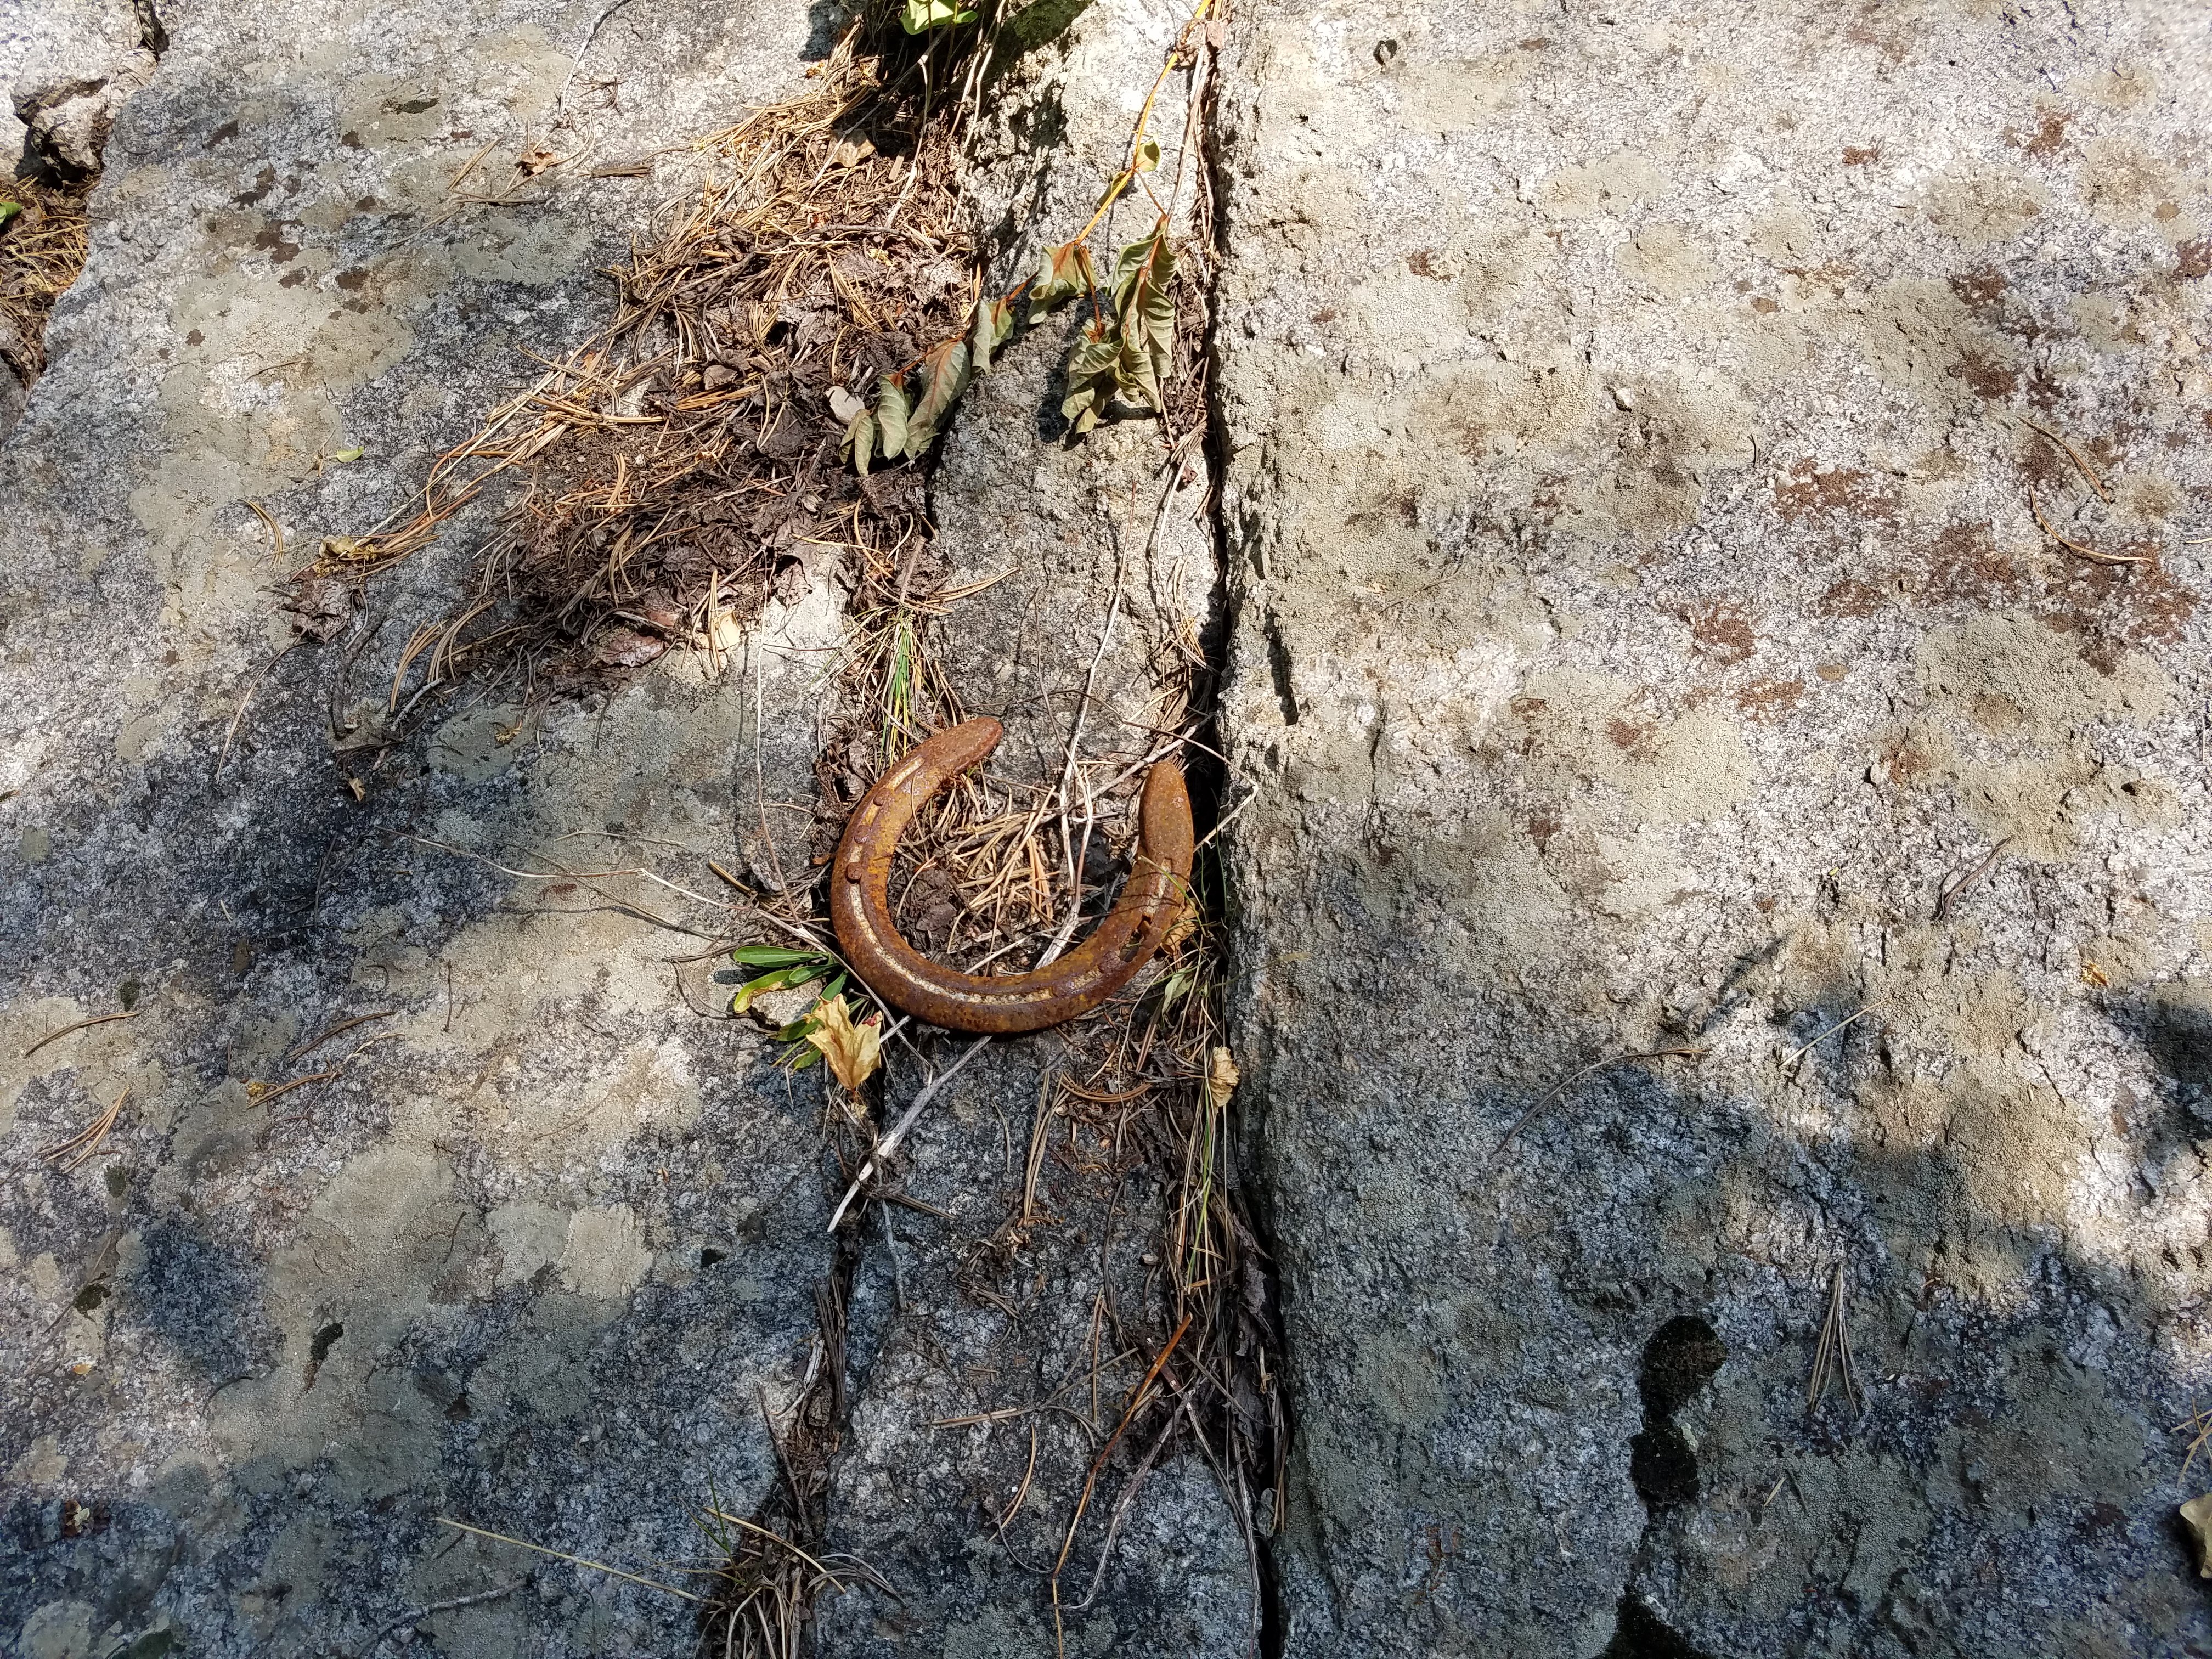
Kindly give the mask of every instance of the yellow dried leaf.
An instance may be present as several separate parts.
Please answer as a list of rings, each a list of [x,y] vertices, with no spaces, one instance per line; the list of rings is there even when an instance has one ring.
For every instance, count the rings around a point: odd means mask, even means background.
[[[835,1077],[848,1090],[855,1090],[880,1067],[881,1031],[874,1022],[855,1024],[845,997],[842,994],[818,1005],[814,1012],[816,1029],[807,1034],[806,1041],[823,1053]]]
[[[1218,1046],[1212,1050],[1208,1083],[1217,1105],[1224,1105],[1241,1080],[1241,1073],[1228,1047]]]

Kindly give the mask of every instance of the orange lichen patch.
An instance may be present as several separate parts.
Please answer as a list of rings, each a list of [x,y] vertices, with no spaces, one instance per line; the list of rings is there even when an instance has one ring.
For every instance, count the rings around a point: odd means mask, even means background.
[[[1986,606],[2003,603],[2015,597],[2022,581],[2021,572],[2012,559],[1996,549],[1989,524],[1954,522],[1939,533],[1930,556],[1929,597]]]
[[[1717,601],[1692,612],[1688,618],[1694,651],[1723,665],[1734,665],[1748,659],[1756,651],[1755,637],[1746,612],[1732,601]]]
[[[1656,753],[1655,740],[1658,728],[1656,721],[1636,722],[1617,716],[1607,723],[1606,729],[1607,738],[1619,749],[1639,759],[1651,759]]]
[[[1755,681],[1736,692],[1735,701],[1748,717],[1769,725],[1784,719],[1794,709],[1803,696],[1805,686],[1802,679],[1763,679]]]
[[[1777,505],[1784,518],[1794,523],[1819,514],[1838,513],[1893,522],[1898,513],[1898,496],[1894,486],[1862,470],[1840,467],[1822,470],[1811,457],[1798,461],[1789,473],[1778,478],[1773,488]]]
[[[1820,610],[1826,615],[1861,618],[1871,617],[1881,607],[1884,597],[1881,591],[1858,580],[1845,578],[1832,584],[1821,596],[1817,604]]]
[[[1921,38],[1914,28],[1898,26],[1884,7],[1871,0],[1863,0],[1856,20],[1844,27],[1844,38],[1851,45],[1873,49],[1892,65],[1904,63]]]
[[[2061,486],[2077,477],[2073,464],[2062,450],[2052,445],[2034,441],[2022,453],[2018,462],[2021,473],[2030,484],[2046,488]]]
[[[2064,146],[2066,131],[2073,118],[2072,113],[2045,110],[2035,132],[2023,137],[2018,131],[2007,129],[2004,142],[2032,156],[2044,157],[2054,155]]]
[[[1948,282],[1956,296],[1971,309],[1978,311],[1995,305],[2009,286],[2008,278],[1993,269],[1984,267],[1952,276]]]
[[[1922,732],[1910,729],[1887,737],[1876,750],[1883,769],[1893,781],[1907,783],[1934,772],[1941,763],[1941,757],[1933,750]]]
[[[1970,699],[1971,717],[1978,726],[1992,735],[2005,736],[2021,730],[2028,724],[2027,716],[2010,697],[1996,693],[1976,690]]]
[[[2044,619],[2054,630],[2080,637],[2083,657],[2101,672],[2111,672],[2126,651],[2181,643],[2198,603],[2197,596],[2156,562],[2123,567],[2087,564],[2069,561],[2064,570],[2046,586]],[[2119,550],[2132,553],[2154,551],[2148,543],[2130,543]]]
[[[1947,371],[1951,377],[1963,380],[1978,396],[1988,400],[2000,400],[2010,396],[2017,388],[2019,378],[2015,371],[2005,366],[1991,354],[1981,348],[1971,346],[1962,349],[1958,361]]]

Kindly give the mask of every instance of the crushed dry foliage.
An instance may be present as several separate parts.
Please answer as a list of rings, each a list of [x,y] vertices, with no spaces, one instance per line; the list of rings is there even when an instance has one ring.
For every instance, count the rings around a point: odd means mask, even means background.
[[[861,479],[843,469],[831,389],[899,368],[962,321],[974,298],[972,261],[949,186],[951,134],[928,125],[893,155],[853,134],[864,114],[884,133],[920,126],[912,89],[881,85],[882,60],[861,54],[857,28],[817,68],[810,90],[705,142],[728,163],[723,176],[668,210],[618,276],[618,314],[598,337],[497,410],[473,438],[438,460],[414,515],[360,537],[331,537],[295,578],[289,607],[304,634],[327,641],[349,629],[363,581],[418,552],[494,476],[519,468],[527,484],[477,558],[469,592],[446,618],[410,639],[392,685],[395,711],[416,676],[416,695],[472,671],[520,678],[532,692],[644,666],[676,645],[720,653],[778,586],[795,596],[826,566],[895,582],[924,550],[919,473],[908,468]]]
[[[849,644],[824,690],[842,711],[817,764],[817,861],[830,851],[851,803],[890,759],[965,711],[931,658],[935,629],[967,590],[948,592],[921,507],[930,443],[969,381],[1020,325],[1071,302],[1091,309],[1071,356],[1062,416],[1078,436],[1111,407],[1150,407],[1165,428],[1162,491],[1170,492],[1207,418],[1203,366],[1212,211],[1201,166],[1189,236],[1171,246],[1165,209],[1147,236],[1097,262],[1086,241],[1114,198],[1154,193],[1150,97],[1095,218],[1011,295],[991,297],[957,193],[961,159],[997,62],[1064,27],[1082,7],[1059,0],[964,12],[917,0],[930,26],[910,38],[889,0],[872,0],[802,94],[704,142],[720,174],[664,213],[619,272],[616,319],[434,465],[418,507],[358,537],[331,537],[295,575],[288,605],[302,635],[323,641],[352,632],[367,581],[418,552],[497,475],[515,471],[526,484],[474,561],[467,593],[401,653],[381,742],[397,741],[415,704],[471,677],[518,683],[529,699],[634,672],[673,648],[702,651],[714,671],[773,592],[796,597],[827,573],[848,591]],[[1105,1139],[1169,1191],[1170,1224],[1150,1245],[1144,1305],[1112,1310],[1123,1361],[1094,1349],[1087,1389],[1099,1452],[1073,1490],[1023,1495],[1066,1516],[1057,1560],[1037,1564],[1054,1614],[1084,1602],[1071,1561],[1105,1563],[1121,1517],[1164,1454],[1195,1449],[1244,1526],[1258,1630],[1261,1540],[1279,1528],[1285,1436],[1270,1357],[1276,1343],[1267,1265],[1231,1174],[1231,1059],[1222,1045],[1218,888],[1210,849],[1195,876],[1198,917],[1144,990],[1060,1032],[1068,1047],[1040,1105],[1025,1199],[977,1255],[1008,1265],[1053,1221],[1038,1204],[1036,1170],[1052,1133]],[[936,801],[906,839],[892,896],[914,943],[966,971],[1037,966],[1111,903],[1145,765],[1205,726],[1208,665],[1194,635],[1155,641],[1155,751],[1075,762],[1043,786],[969,778]],[[823,1286],[816,1361],[794,1399],[763,1411],[781,1479],[750,1518],[708,1503],[700,1522],[723,1549],[700,1634],[705,1653],[798,1654],[815,1596],[873,1577],[822,1548],[832,1468],[845,1424],[842,1279]],[[796,874],[775,871],[776,892],[750,895],[774,944],[739,953],[786,988],[820,969],[812,1010],[782,1028],[789,1064],[840,1058],[856,1028],[921,1058],[887,1009],[860,1029],[829,998],[866,1009]],[[846,1173],[871,1200],[895,1200],[900,1165],[868,1109],[866,1071],[846,1063],[826,1120]],[[1223,18],[1203,0],[1152,90],[1183,69],[1200,108]]]
[[[88,250],[88,223],[83,202],[90,184],[64,188],[23,178],[0,185],[0,362],[27,388],[45,370],[44,331],[55,303],[82,271]]]

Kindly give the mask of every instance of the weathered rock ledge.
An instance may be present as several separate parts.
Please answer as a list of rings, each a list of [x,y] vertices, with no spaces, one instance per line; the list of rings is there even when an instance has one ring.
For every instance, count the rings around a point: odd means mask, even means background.
[[[1139,422],[1057,441],[1054,342],[1035,337],[977,390],[947,438],[930,507],[961,578],[1018,568],[949,641],[963,694],[1012,716],[1011,759],[1044,763],[1117,580],[1132,622],[1103,667],[1114,712],[1138,719],[1157,639],[1222,638],[1239,1095],[1286,1320],[1293,1450],[1258,1639],[1284,1655],[2183,1655],[2212,1649],[2212,1608],[2172,1519],[2202,1387],[2212,1130],[2212,836],[2204,749],[2212,90],[2200,9],[2178,4],[1895,6],[1765,13],[1285,2],[1233,18],[1207,173],[1221,218],[1213,431],[1156,539],[1127,507],[1158,447]],[[748,1513],[780,1476],[767,1427],[822,1365],[817,1287],[842,1287],[851,1423],[827,1524],[904,1593],[825,1600],[822,1651],[962,1658],[1051,1650],[1037,1572],[1059,1522],[1021,1510],[1026,1431],[936,1427],[1078,1366],[1095,1293],[1141,1298],[1143,1192],[1055,1187],[1067,1230],[982,1298],[974,1250],[1018,1188],[1052,1037],[992,1050],[914,1142],[910,1214],[839,1251],[816,1095],[772,1071],[759,1033],[707,1018],[712,906],[512,874],[643,862],[707,891],[707,858],[768,863],[745,806],[811,797],[817,662],[843,624],[830,584],[772,606],[726,676],[676,659],[593,708],[466,701],[348,788],[399,643],[439,611],[494,501],[386,584],[344,647],[291,649],[263,506],[297,544],[380,517],[518,376],[600,319],[604,266],[695,163],[667,148],[794,85],[835,27],[831,9],[485,0],[464,12],[166,4],[160,65],[112,118],[92,263],[53,320],[51,362],[0,460],[0,1352],[7,1364],[0,1646],[31,1656],[685,1653],[696,1613],[677,1597],[441,1526],[441,1515],[653,1573],[701,1559],[700,1503]],[[1099,0],[1065,43],[1011,76],[975,185],[1013,224],[1079,215],[1182,8]],[[1071,1650],[1244,1653],[1255,1639],[1244,1540],[1200,1462],[1156,1471]],[[456,208],[456,175],[553,131],[581,161]],[[142,50],[130,7],[5,37],[14,53]],[[40,1154],[122,1098],[101,1158],[72,1171]],[[1823,1332],[1842,1322],[1854,1363],[1808,1407]],[[1054,1480],[1088,1455],[1074,1434],[1042,1448]]]

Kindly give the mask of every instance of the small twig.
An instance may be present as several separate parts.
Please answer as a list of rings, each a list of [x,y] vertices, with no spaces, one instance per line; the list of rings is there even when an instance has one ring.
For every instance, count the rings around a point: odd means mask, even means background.
[[[61,1028],[40,1039],[22,1052],[23,1057],[27,1058],[40,1048],[76,1031],[114,1021],[125,1020],[137,1017],[136,1010],[88,1018]]]
[[[60,1163],[64,1173],[73,1173],[97,1155],[100,1146],[118,1120],[122,1107],[131,1091],[127,1085],[107,1108],[87,1127],[66,1140],[43,1149],[39,1156],[45,1161]]]
[[[440,1516],[434,1519],[462,1532],[495,1540],[610,1575],[640,1586],[668,1593],[690,1601],[703,1603],[708,1599],[684,1589],[640,1577],[613,1566]]]
[[[333,1079],[342,1074],[342,1067],[321,1073],[306,1075],[264,1090],[252,1097],[255,1105],[264,1105],[276,1097],[298,1087],[316,1082]]]
[[[1020,1510],[1030,1488],[1036,1462],[1038,1443],[1036,1424],[1032,1423],[1029,1430],[1030,1449],[1024,1475],[1017,1490],[1004,1512],[994,1518],[994,1528],[1003,1539],[1004,1529]]]
[[[403,1613],[387,1622],[359,1651],[358,1659],[368,1659],[388,1636],[403,1626],[437,1614],[502,1599],[513,1594],[529,1581],[526,1577],[504,1587],[430,1604]]]
[[[449,194],[458,192],[460,185],[496,143],[498,140],[495,139],[487,143],[476,152],[448,183],[447,190]]]
[[[1998,840],[1978,865],[1963,877],[1948,884],[1940,890],[1934,912],[1934,921],[1942,921],[1948,919],[1958,900],[1972,885],[1993,867],[1995,862],[2011,838],[2006,837]]]
[[[1146,1450],[1135,1470],[1130,1475],[1111,1515],[1090,1588],[1082,1599],[1072,1606],[1070,1611],[1083,1612],[1093,1604],[1101,1589],[1118,1535],[1157,1459],[1176,1430],[1176,1418],[1171,1414],[1168,1422]]]
[[[927,1082],[894,1127],[879,1141],[836,1206],[827,1230],[833,1233],[856,1195],[892,1152],[935,1095],[990,1041],[989,1033],[978,1037],[956,1061]]]
[[[1051,1575],[1051,1590],[1056,1636],[1064,1654],[1064,1635],[1060,1623],[1060,1580],[1098,1476],[1141,1408],[1150,1401],[1152,1387],[1192,1323],[1193,1316],[1187,1313],[1152,1364],[1133,1395],[1116,1429],[1092,1461]]]
[[[1530,1121],[1583,1077],[1620,1066],[1659,1058],[1698,1058],[1710,1051],[1703,1048],[1674,1047],[1632,1054],[1590,1063],[1575,1071],[1523,1113],[1492,1151],[1493,1158],[1503,1152]]]
[[[286,550],[286,539],[281,526],[260,503],[248,500],[244,504],[259,518],[270,532],[272,539],[272,558],[280,564],[284,560]]]
[[[2192,1437],[2185,1451],[2184,1464],[2179,1483],[2185,1492],[2190,1470],[2197,1455],[2204,1449],[2209,1441],[2212,1441],[2212,1413],[2208,1413],[2192,1401],[2191,1419],[2185,1422],[2173,1425],[2172,1431],[2193,1431]]]
[[[2127,555],[2110,553],[2073,541],[2056,530],[2045,518],[2040,510],[2032,483],[2027,487],[2027,495],[2032,514],[2039,527],[2051,538],[2068,550],[2096,563],[2116,566],[2154,563],[2154,558],[2148,555]]]
[[[1890,998],[1887,995],[1869,1003],[1854,1013],[1826,1028],[1791,1054],[1783,1063],[1784,1071],[1792,1067],[1813,1048],[1827,1037],[1844,1029],[1887,1001]]]
[[[283,1057],[287,1063],[295,1060],[331,1038],[362,1024],[392,1016],[400,1012],[395,1008],[368,1013],[348,1019],[326,1030],[318,1036],[296,1047]]]
[[[1226,812],[1220,815],[1214,824],[1194,845],[1194,851],[1201,850],[1221,834],[1224,830],[1260,797],[1261,792],[1255,789]]]
[[[782,871],[767,815],[763,749],[763,647],[757,640],[753,644],[754,690],[754,769],[756,775],[756,793],[763,849],[779,894],[788,894],[789,887]]]
[[[592,872],[574,872],[558,866],[551,872],[532,872],[511,867],[475,851],[404,831],[395,831],[398,837],[480,862],[493,870],[521,879],[544,881],[592,881],[623,877],[642,878],[715,910],[726,910],[728,907],[640,866]],[[685,927],[678,930],[696,933]]]
[[[275,654],[249,682],[229,724],[215,766],[210,775],[211,785],[219,780],[222,769],[240,724],[261,683],[283,659],[306,641],[300,640],[289,644]]]
[[[1818,1341],[1807,1402],[1808,1414],[1815,1408],[1832,1378],[1840,1381],[1848,1407],[1856,1411],[1864,1410],[1864,1395],[1857,1380],[1855,1364],[1849,1343],[1844,1283],[1844,1264],[1840,1258],[1834,1263],[1829,1303]]]
[[[878,1208],[882,1219],[887,1249],[890,1254],[894,1272],[895,1304],[899,1312],[905,1313],[908,1308],[904,1293],[902,1267],[899,1260],[897,1242],[892,1225],[888,1205],[878,1202]]]
[[[629,0],[611,0],[598,14],[580,46],[555,101],[556,115],[565,113],[565,97],[600,30],[613,14],[627,3]]]
[[[2056,432],[2023,416],[2019,417],[2023,423],[2060,447],[2074,463],[2098,495],[2109,505],[2114,500],[2112,493],[2085,459],[2067,440]]]
[[[1109,606],[1079,696],[1069,736],[1064,766],[1056,793],[1063,824],[1063,845],[1069,859],[1068,875],[1072,889],[1071,912],[1064,933],[1071,933],[1079,908],[1081,894],[1080,871],[1073,848],[1068,846],[1064,827],[1069,811],[1068,792],[1075,775],[1080,740],[1101,661],[1109,647],[1121,605],[1127,557],[1117,550],[1114,583]]]

